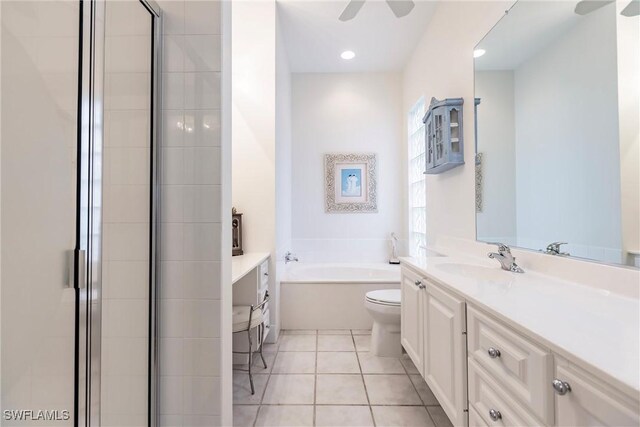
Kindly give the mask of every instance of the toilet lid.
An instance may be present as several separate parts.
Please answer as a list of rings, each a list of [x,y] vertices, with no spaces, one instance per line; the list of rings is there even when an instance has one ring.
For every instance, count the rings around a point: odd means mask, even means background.
[[[401,301],[401,291],[398,289],[387,289],[385,290],[379,290],[371,291],[366,294],[366,299],[372,302],[376,303],[380,303],[388,305],[400,305]]]

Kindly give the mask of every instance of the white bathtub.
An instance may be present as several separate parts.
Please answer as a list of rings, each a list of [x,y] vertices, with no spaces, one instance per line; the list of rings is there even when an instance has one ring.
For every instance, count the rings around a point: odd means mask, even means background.
[[[285,329],[369,329],[372,325],[372,321],[364,306],[364,299],[367,292],[380,289],[398,289],[400,285],[400,266],[383,263],[371,264],[315,264],[291,263],[281,281],[280,302],[281,327]]]

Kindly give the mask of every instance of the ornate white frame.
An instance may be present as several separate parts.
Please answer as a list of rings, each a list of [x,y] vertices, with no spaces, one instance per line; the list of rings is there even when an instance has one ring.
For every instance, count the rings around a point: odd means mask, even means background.
[[[376,154],[370,153],[336,153],[334,154],[325,154],[325,211],[328,213],[377,213],[377,158]],[[350,164],[366,164],[366,182],[367,186],[366,193],[366,200],[363,202],[352,202],[346,203],[340,202],[336,202],[336,190],[335,173],[337,164]]]

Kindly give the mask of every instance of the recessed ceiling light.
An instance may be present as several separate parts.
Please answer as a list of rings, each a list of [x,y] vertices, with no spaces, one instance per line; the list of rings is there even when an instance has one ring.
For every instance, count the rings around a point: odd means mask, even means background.
[[[475,49],[473,53],[473,57],[476,58],[478,58],[482,56],[486,53],[486,50],[482,49]]]
[[[346,60],[350,60],[354,58],[355,57],[355,53],[352,51],[348,50],[341,53],[341,58]]]

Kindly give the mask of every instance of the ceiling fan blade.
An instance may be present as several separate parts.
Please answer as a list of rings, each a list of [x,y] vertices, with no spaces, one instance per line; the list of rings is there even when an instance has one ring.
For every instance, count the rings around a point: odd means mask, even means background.
[[[339,17],[339,20],[344,22],[353,19],[361,9],[365,2],[365,0],[351,0],[346,7],[342,13]]]
[[[386,2],[396,17],[399,18],[403,17],[409,14],[413,9],[415,5],[414,1],[410,0],[386,0]]]
[[[579,15],[586,15],[596,10],[609,4],[614,2],[616,0],[582,0],[577,3],[574,12]]]
[[[621,15],[628,17],[631,17],[640,15],[640,0],[633,0],[621,11]]]

